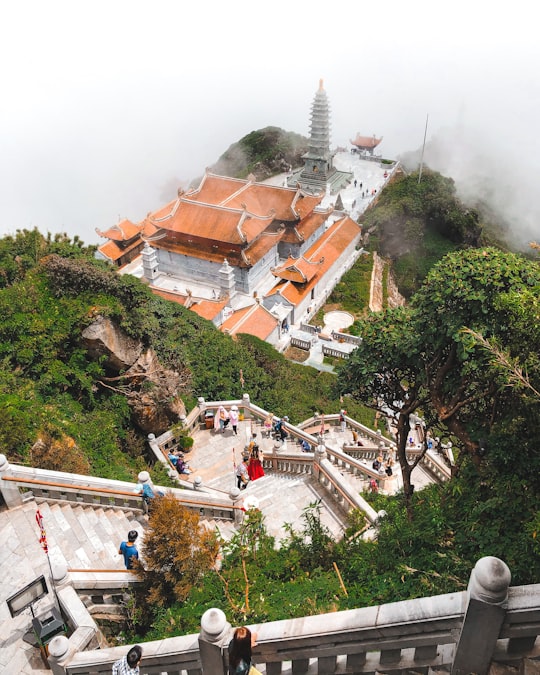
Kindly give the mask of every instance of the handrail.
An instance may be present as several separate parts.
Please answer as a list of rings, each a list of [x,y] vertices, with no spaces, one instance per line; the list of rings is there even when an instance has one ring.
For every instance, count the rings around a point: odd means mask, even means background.
[[[349,503],[352,508],[360,508],[358,504],[354,502],[354,500],[342,489],[341,485],[337,483],[332,475],[323,467],[319,464],[319,470],[332,484],[338,493]]]
[[[109,488],[103,488],[88,486],[84,486],[79,484],[61,483],[21,477],[9,476],[1,476],[2,480],[20,483],[25,483],[34,484],[46,487],[55,487],[68,490],[96,492],[114,495],[127,496],[134,498],[140,497],[139,493],[116,490]],[[177,496],[177,500],[184,504],[191,504],[197,506],[206,506],[216,508],[231,509],[241,510],[242,507],[230,503],[222,502],[213,502],[193,500]]]
[[[125,496],[135,497],[140,496],[135,492],[122,491],[109,488],[104,488],[80,485],[81,484],[67,483],[62,483],[22,477],[10,476],[1,476],[2,480],[20,483],[26,483],[42,485],[48,487],[54,487],[89,491],[90,492],[97,492]]]

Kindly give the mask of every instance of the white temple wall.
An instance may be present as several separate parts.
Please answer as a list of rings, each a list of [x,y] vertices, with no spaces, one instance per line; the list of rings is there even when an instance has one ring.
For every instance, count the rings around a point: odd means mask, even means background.
[[[158,248],[157,254],[160,273],[187,280],[191,279],[195,282],[214,287],[218,293],[220,288],[220,280],[219,271],[222,267],[223,261],[218,263],[173,252]],[[242,293],[251,294],[264,277],[270,273],[270,269],[278,264],[277,247],[276,246],[251,268],[245,268],[233,267],[235,278],[235,290]],[[189,281],[185,285],[189,286]]]
[[[218,263],[171,252],[163,249],[158,249],[159,272],[184,279],[193,279],[194,282],[198,282],[210,286],[214,286],[219,293],[220,283],[219,271],[222,266],[222,262]]]

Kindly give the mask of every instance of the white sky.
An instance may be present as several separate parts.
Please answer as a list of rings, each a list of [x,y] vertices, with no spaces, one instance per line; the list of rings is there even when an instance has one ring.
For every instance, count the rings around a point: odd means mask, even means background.
[[[385,0],[381,2],[300,0],[182,2],[169,0],[94,0],[88,3],[77,0],[3,0],[0,6],[0,235],[19,228],[37,226],[43,231],[77,233],[89,244],[98,241],[94,227],[105,229],[122,217],[137,221],[175,195],[177,187],[200,175],[234,142],[250,131],[271,125],[308,135],[310,107],[321,77],[332,107],[332,145],[345,145],[357,133],[383,135],[380,151],[388,158],[421,146],[428,113],[428,141],[449,129],[463,140],[457,155],[450,143],[448,164],[459,180],[493,182],[494,191],[504,196],[500,204],[539,237],[540,192],[536,186],[540,153],[537,127],[540,117],[540,49],[534,3],[473,0],[446,3],[418,0]]]

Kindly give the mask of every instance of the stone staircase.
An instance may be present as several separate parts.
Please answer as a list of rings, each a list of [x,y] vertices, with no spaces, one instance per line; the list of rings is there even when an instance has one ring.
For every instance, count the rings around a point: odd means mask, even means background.
[[[32,501],[24,504],[20,509],[10,510],[7,515],[14,520],[14,527],[23,520],[32,525],[34,539],[39,534],[35,517],[38,507],[42,515],[51,558],[64,562],[69,569],[97,569],[102,570],[123,569],[123,558],[118,553],[120,542],[126,540],[128,531],[134,529],[139,532],[138,549],[144,537],[144,529],[141,516],[136,515],[132,512],[111,508],[95,507],[80,504],[37,502]]]

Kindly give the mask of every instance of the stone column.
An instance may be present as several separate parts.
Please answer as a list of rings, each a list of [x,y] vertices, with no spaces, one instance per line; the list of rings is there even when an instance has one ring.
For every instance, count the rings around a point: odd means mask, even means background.
[[[21,505],[23,502],[22,496],[17,485],[8,481],[2,480],[3,477],[10,476],[12,472],[8,461],[5,455],[0,454],[0,491],[5,502],[8,508],[13,508]]]
[[[467,592],[467,606],[451,672],[452,675],[469,675],[473,672],[477,675],[484,675],[488,673],[492,657],[504,618],[508,592],[511,578],[510,570],[504,562],[496,557],[489,556],[480,559],[476,564],[471,574]]]
[[[53,675],[65,675],[66,670],[63,664],[66,662],[71,653],[69,640],[66,636],[58,635],[52,638],[48,645],[48,650],[49,654],[48,661],[50,667]]]
[[[316,478],[320,483],[321,477],[320,466],[322,462],[326,457],[326,448],[323,441],[321,437],[319,437],[319,443],[315,451],[314,456],[313,471]]]
[[[233,503],[233,506],[240,506],[240,502],[242,501],[242,496],[240,491],[237,487],[233,487],[230,492],[229,496]],[[242,510],[234,508],[234,521],[236,525],[242,524],[244,517],[244,513]]]
[[[215,675],[226,675],[226,670],[223,655],[223,649],[226,647],[231,630],[231,626],[222,610],[213,608],[206,611],[201,618],[201,630],[199,636],[199,646],[203,672]]]
[[[204,397],[198,397],[197,402],[198,400],[198,407],[200,411],[199,416],[199,421],[204,424],[205,422],[206,403]]]
[[[248,393],[244,393],[242,397],[242,405],[244,412],[244,420],[246,421],[250,419],[251,419],[250,402],[250,397]]]

